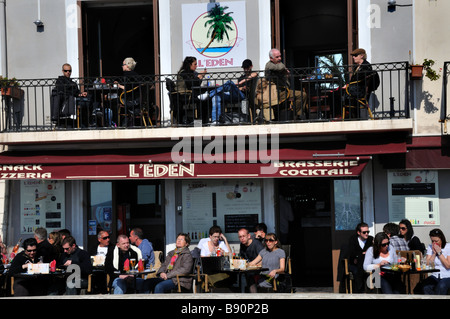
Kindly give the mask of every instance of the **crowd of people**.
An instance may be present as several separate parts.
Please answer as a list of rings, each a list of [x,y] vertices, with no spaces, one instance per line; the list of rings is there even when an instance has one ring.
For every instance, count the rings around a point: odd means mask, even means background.
[[[432,272],[429,276],[417,283],[414,289],[414,294],[439,295],[447,295],[450,288],[450,248],[446,243],[445,234],[439,229],[434,229],[429,232],[431,244],[426,247],[414,233],[413,226],[409,220],[403,219],[398,224],[390,222],[383,226],[383,230],[371,237],[368,224],[363,222],[357,225],[355,232],[350,238],[348,244],[343,246],[341,250],[341,260],[348,259],[348,269],[353,277],[353,292],[360,293],[365,291],[367,280],[369,273],[379,269],[381,292],[387,294],[399,294],[406,293],[406,287],[399,273],[381,271],[382,266],[391,266],[398,262],[399,251],[419,251],[423,256],[426,265],[433,265],[437,272]],[[342,286],[345,282],[341,269],[338,273]]]
[[[57,295],[79,295],[83,289],[87,289],[90,276],[93,293],[104,293],[123,294],[132,292],[143,293],[167,293],[177,288],[177,275],[193,274],[195,262],[199,262],[198,258],[230,254],[235,253],[219,226],[212,226],[209,231],[209,236],[200,240],[196,248],[191,251],[189,247],[191,242],[189,234],[181,233],[177,235],[175,248],[167,253],[159,268],[154,268],[156,261],[152,243],[144,237],[144,231],[138,227],[132,228],[128,236],[121,233],[114,244],[108,231],[100,230],[97,235],[98,244],[85,250],[78,246],[75,239],[67,229],[49,233],[42,227],[36,229],[32,238],[25,239],[22,244],[22,248],[11,261],[6,270],[7,280],[14,276],[13,287],[14,296]],[[276,235],[272,233],[267,233],[267,226],[262,223],[256,226],[254,234],[244,227],[238,233],[240,242],[239,257],[248,261],[249,265],[260,265],[266,270],[257,276],[246,276],[248,291],[256,292],[258,287],[270,287],[279,274],[284,272],[286,256]],[[48,263],[54,267],[50,272],[61,273],[66,272],[64,276],[19,276],[29,271],[29,264]],[[143,278],[128,272],[131,260],[137,261],[135,269],[139,263],[145,269],[156,269],[152,276]],[[181,287],[188,291],[192,288],[192,276],[182,276],[178,279]],[[66,280],[73,271],[73,265],[77,265],[79,276],[77,285],[71,280]],[[234,279],[227,275],[223,277],[219,276],[216,281],[212,275],[210,281],[213,285],[221,280]]]

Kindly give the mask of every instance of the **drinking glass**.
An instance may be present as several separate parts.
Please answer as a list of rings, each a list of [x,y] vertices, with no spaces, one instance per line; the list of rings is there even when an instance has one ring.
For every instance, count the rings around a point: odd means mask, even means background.
[[[136,263],[136,259],[130,259],[130,263],[131,269],[129,270],[135,270]]]

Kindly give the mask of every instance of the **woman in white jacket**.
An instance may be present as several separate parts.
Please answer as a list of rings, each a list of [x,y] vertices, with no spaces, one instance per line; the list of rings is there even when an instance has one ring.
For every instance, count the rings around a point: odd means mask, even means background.
[[[374,239],[373,246],[369,248],[366,252],[363,266],[364,270],[368,272],[372,272],[376,269],[381,267],[385,265],[391,264],[394,260],[395,256],[395,252],[389,249],[389,237],[383,232],[377,233]],[[383,293],[388,294],[392,294],[405,293],[405,287],[402,282],[399,274],[392,274],[384,273],[380,268],[380,279],[381,289]]]

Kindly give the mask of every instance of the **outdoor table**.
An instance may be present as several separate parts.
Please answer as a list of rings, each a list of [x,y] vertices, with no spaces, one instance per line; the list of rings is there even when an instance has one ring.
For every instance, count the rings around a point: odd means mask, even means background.
[[[133,276],[134,280],[134,286],[136,289],[136,281],[137,277],[141,276],[143,280],[145,278],[143,277],[149,274],[157,272],[156,271],[156,269],[152,268],[154,269],[146,269],[142,271],[135,270],[125,271],[115,271],[114,273],[120,276],[121,275],[126,275]]]
[[[265,271],[269,270],[268,268],[256,267],[248,267],[244,269],[238,268],[223,268],[222,271],[226,273],[235,274],[237,275],[238,281],[239,291],[240,289],[241,293],[245,293],[245,287],[243,284],[243,276],[248,275],[255,275],[259,274],[263,271]]]
[[[400,269],[396,270],[392,269],[392,265],[386,265],[381,267],[381,270],[387,273],[396,274],[402,275],[402,279],[406,286],[406,292],[407,294],[411,294],[411,274],[419,274],[420,276],[420,280],[424,279],[423,275],[436,272],[440,272],[440,270],[435,268],[431,269],[413,269],[415,270],[410,269],[404,272]]]

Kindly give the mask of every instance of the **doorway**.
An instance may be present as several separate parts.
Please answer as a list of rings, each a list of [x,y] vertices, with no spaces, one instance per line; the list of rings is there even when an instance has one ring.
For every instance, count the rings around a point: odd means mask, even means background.
[[[293,283],[295,287],[333,287],[332,238],[332,217],[333,213],[332,196],[332,179],[328,178],[298,178],[296,179],[284,179],[278,181],[278,189],[279,195],[284,197],[291,205],[293,213],[293,217],[289,223],[289,233],[283,244],[291,245],[292,268],[293,274]]]
[[[154,35],[153,7],[152,2],[146,4],[140,0],[139,4],[122,2],[109,3],[92,1],[82,3],[83,21],[83,43],[84,65],[84,73],[86,77],[111,76],[118,76],[122,75],[122,62],[127,57],[132,57],[137,61],[136,72],[142,75],[155,74],[155,58]]]
[[[144,233],[144,237],[152,243],[154,250],[164,251],[165,245],[165,222],[164,207],[162,203],[163,195],[163,185],[161,181],[147,180],[120,180],[116,181],[95,181],[89,182],[89,204],[88,227],[89,227],[88,246],[94,245],[98,244],[96,234],[101,230],[107,230],[111,236],[111,243],[115,244],[118,234],[124,234],[129,236],[131,229],[138,227],[142,229]]]

